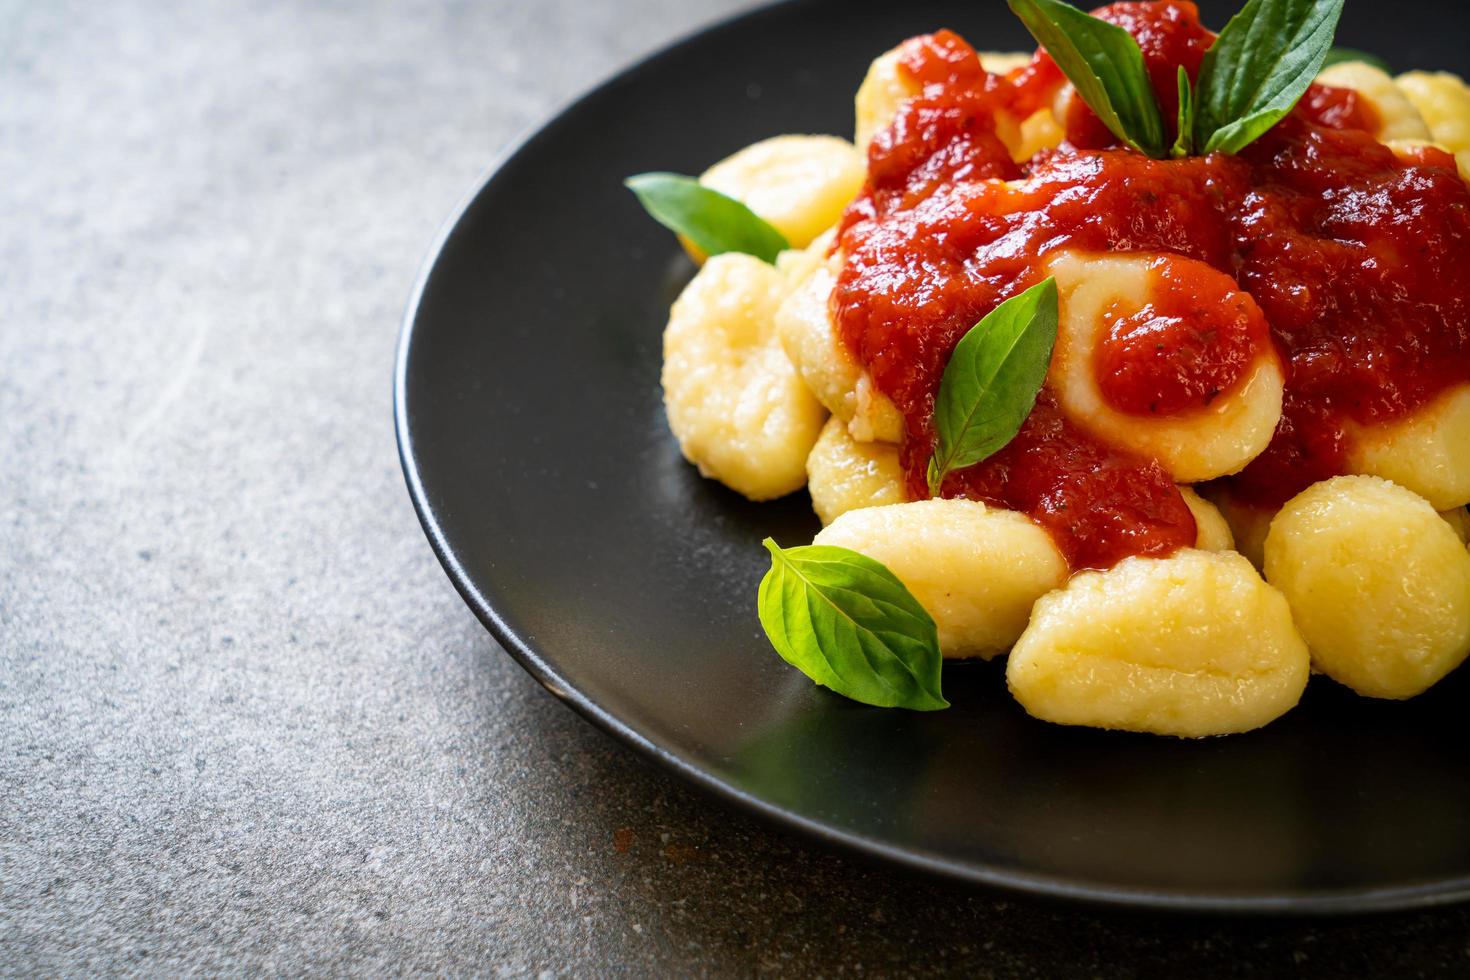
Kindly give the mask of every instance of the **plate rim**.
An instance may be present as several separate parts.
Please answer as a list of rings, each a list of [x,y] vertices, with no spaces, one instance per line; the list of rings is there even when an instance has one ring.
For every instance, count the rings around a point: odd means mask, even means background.
[[[760,819],[763,823],[873,862],[963,884],[1041,898],[1118,908],[1188,914],[1332,916],[1431,908],[1470,900],[1470,875],[1381,887],[1226,893],[1189,888],[1169,889],[1113,885],[1084,877],[1012,870],[894,844],[877,837],[847,831],[800,814],[731,785],[668,746],[648,738],[579,689],[537,647],[516,633],[472,580],[440,524],[426,491],[410,428],[408,367],[423,300],[442,254],[461,229],[465,215],[512,162],[530,149],[545,130],[624,81],[658,69],[663,61],[687,45],[734,27],[822,0],[775,0],[709,21],[657,47],[560,104],[528,126],[497,153],[439,227],[418,270],[401,321],[393,372],[393,417],[398,456],[414,511],[439,563],[463,601],[503,650],[558,700],[645,759],[677,775],[710,797]]]

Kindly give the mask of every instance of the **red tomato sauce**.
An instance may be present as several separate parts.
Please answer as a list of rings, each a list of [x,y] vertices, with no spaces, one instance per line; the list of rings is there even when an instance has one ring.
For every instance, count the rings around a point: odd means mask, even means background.
[[[1171,253],[1199,260],[1234,279],[1244,297],[1219,276],[1191,276],[1160,266],[1150,307],[1109,317],[1094,367],[1105,399],[1119,411],[1155,417],[1197,412],[1239,380],[1269,333],[1288,377],[1284,416],[1267,451],[1230,482],[1237,495],[1261,505],[1277,505],[1317,480],[1343,471],[1347,424],[1382,422],[1414,411],[1448,386],[1470,381],[1470,194],[1450,155],[1430,149],[1405,162],[1370,136],[1373,113],[1349,91],[1314,86],[1292,114],[1240,154],[1158,161],[1122,147],[1078,99],[1066,111],[1064,144],[1017,165],[996,130],[1049,104],[1062,76],[1045,52],[1005,77],[984,72],[972,47],[949,31],[907,41],[900,64],[923,89],[869,146],[869,182],[838,228],[843,265],[831,302],[840,337],[906,419],[903,457],[911,498],[927,496],[925,472],[933,448],[932,409],[940,378],[957,341],[997,304],[1045,278],[1045,261],[1058,250]],[[1074,568],[1107,568],[1128,555],[1164,555],[1195,542],[1195,520],[1160,463],[1096,439],[1068,421],[1045,389],[1014,442],[989,460],[947,476],[941,495],[977,499],[1026,513],[1050,532]],[[1194,77],[1213,36],[1201,26],[1193,2],[1117,3],[1097,13],[1138,37],[1172,143],[1179,63]]]
[[[1234,280],[1193,263],[1182,263],[1162,255],[1152,260],[1149,270],[1149,302],[1139,309],[1113,307],[1104,314],[1103,333],[1095,353],[1094,368],[1103,398],[1117,411],[1142,416],[1178,416],[1209,407],[1219,396],[1245,378],[1258,352],[1270,349],[1269,331],[1263,314],[1250,295],[1239,290]]]

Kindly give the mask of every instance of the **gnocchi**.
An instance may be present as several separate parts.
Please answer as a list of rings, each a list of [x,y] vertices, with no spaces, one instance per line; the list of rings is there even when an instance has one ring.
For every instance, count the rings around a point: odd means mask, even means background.
[[[902,503],[906,500],[903,475],[897,446],[877,442],[860,443],[853,439],[840,419],[834,416],[828,420],[807,460],[808,487],[815,512],[825,526],[849,511],[873,506]]]
[[[1433,141],[1415,140],[1391,140],[1386,143],[1400,160],[1413,163],[1417,155],[1415,151],[1430,147],[1447,150],[1444,145]],[[1457,170],[1462,178],[1470,183],[1470,149],[1453,154]]]
[[[904,52],[902,46],[884,53],[872,62],[855,98],[855,141],[858,147],[867,147],[876,134],[892,122],[905,102],[921,94],[920,85],[902,69],[900,62]],[[1017,162],[1027,160],[1043,149],[1059,145],[1065,135],[1049,108],[1045,108],[1022,120],[1009,113],[997,113],[995,121],[997,134]],[[1022,53],[980,52],[978,56],[982,67],[990,73],[1004,74],[1029,63],[1033,56]]]
[[[1206,490],[1209,500],[1214,504],[1229,528],[1236,550],[1245,557],[1259,570],[1264,567],[1264,543],[1277,509],[1257,506],[1239,499],[1227,488],[1218,484],[1212,484]]]
[[[676,300],[664,335],[662,380],[667,419],[684,455],[705,474],[754,500],[772,499],[800,489],[806,478],[806,461],[825,421],[826,412],[804,384],[781,349],[775,334],[774,315],[789,286],[777,269],[745,254],[727,253],[711,258]]]
[[[867,147],[878,132],[888,126],[903,104],[920,93],[919,85],[900,67],[902,48],[894,48],[882,54],[872,62],[855,96],[855,112],[856,118],[855,141],[858,147]]]
[[[1068,565],[1049,536],[1023,515],[967,500],[937,499],[852,510],[818,533],[813,543],[846,547],[884,563],[935,620],[941,651],[946,658],[990,658],[1008,649],[1024,631],[1035,601],[1064,583]]]
[[[1179,491],[1195,520],[1197,529],[1195,548],[1204,551],[1231,551],[1235,549],[1234,538],[1229,524],[1216,506],[1202,497],[1192,487],[1181,487]]]
[[[1061,144],[1066,136],[1064,128],[1057,120],[1050,108],[1043,107],[1022,121],[1016,142],[1010,147],[1014,159],[1019,162],[1028,160],[1044,150],[1054,148]]]
[[[1377,698],[1404,699],[1421,693],[1461,663],[1470,651],[1470,556],[1452,528],[1423,498],[1386,480],[1368,476],[1344,476],[1317,483],[1287,503],[1273,521],[1265,545],[1265,577],[1284,593],[1318,669],[1360,694]]]
[[[1343,62],[1327,68],[1320,73],[1317,80],[1321,84],[1353,90],[1371,106],[1378,118],[1378,129],[1372,134],[1381,141],[1400,140],[1432,140],[1432,134],[1420,112],[1390,76],[1381,69],[1363,62]]]
[[[1222,392],[1204,409],[1186,413],[1146,417],[1120,411],[1108,403],[1099,386],[1097,361],[1109,320],[1121,311],[1140,311],[1151,305],[1151,271],[1159,261],[1182,265],[1193,260],[1145,255],[1087,255],[1066,251],[1050,262],[1048,271],[1055,277],[1060,301],[1058,334],[1049,375],[1063,408],[1077,424],[1114,443],[1159,460],[1177,481],[1189,484],[1235,473],[1268,446],[1281,414],[1284,381],[1280,365],[1268,342],[1257,351],[1251,365],[1233,389]],[[1205,275],[1227,278],[1198,262]],[[1234,292],[1258,315],[1258,311],[1243,293]]]
[[[983,68],[989,72],[1003,75],[1015,70],[1023,68],[1030,64],[1033,59],[1033,55],[1025,52],[1006,52],[985,51],[977,53]]]
[[[788,135],[770,138],[747,147],[710,167],[700,178],[700,183],[740,201],[780,232],[794,248],[804,248],[839,219],[844,209],[863,186],[866,171],[862,155],[851,143],[837,137],[814,135]]]
[[[1422,409],[1400,420],[1376,426],[1352,426],[1349,435],[1348,459],[1352,472],[1382,477],[1405,487],[1429,501],[1438,510],[1448,510],[1470,504],[1470,402],[1470,383],[1449,390]]]
[[[1164,559],[1133,557],[1104,572],[1085,572],[1037,602],[1031,621],[1010,654],[1005,677],[1013,694],[1030,715],[1055,723],[1187,737],[1242,733],[1269,723],[1297,704],[1311,672],[1308,653],[1281,594],[1266,584],[1245,559],[1235,553],[1186,550]]]
[[[1431,139],[1453,153],[1460,154],[1470,150],[1470,86],[1458,76],[1445,72],[1432,72],[1413,71],[1396,77],[1397,87],[1419,112],[1429,130]]]
[[[874,388],[868,375],[846,350],[837,334],[829,312],[829,301],[840,257],[816,263],[796,285],[777,311],[776,322],[781,345],[806,385],[831,413],[847,423],[851,436],[861,442],[899,442],[902,434],[902,418],[892,402]]]

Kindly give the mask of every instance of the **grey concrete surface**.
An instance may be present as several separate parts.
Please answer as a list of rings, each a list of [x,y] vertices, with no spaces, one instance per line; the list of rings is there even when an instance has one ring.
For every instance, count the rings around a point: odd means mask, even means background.
[[[734,7],[725,0],[290,3],[279,0],[96,4],[0,1],[0,974],[431,973],[508,975],[1416,976],[1470,972],[1470,913],[1457,909],[1342,922],[1232,921],[1115,914],[966,891],[873,868],[758,826],[649,769],[551,699],[495,647],[455,596],[423,541],[399,475],[389,417],[391,365],[401,306],[437,225],[503,144],[558,103],[640,53]]]

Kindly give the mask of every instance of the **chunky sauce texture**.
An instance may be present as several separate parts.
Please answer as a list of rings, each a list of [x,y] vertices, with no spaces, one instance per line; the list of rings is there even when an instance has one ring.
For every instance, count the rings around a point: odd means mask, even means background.
[[[1139,416],[1174,416],[1209,407],[1220,395],[1245,379],[1259,350],[1270,350],[1269,330],[1259,306],[1226,275],[1203,275],[1199,266],[1160,255],[1152,260],[1149,270],[1149,301],[1139,309],[1112,307],[1104,313],[1104,327],[1093,365],[1101,393],[1112,409]]]
[[[1235,493],[1254,504],[1277,505],[1317,480],[1342,472],[1349,424],[1383,422],[1414,411],[1448,387],[1470,379],[1470,191],[1448,154],[1428,148],[1406,163],[1372,137],[1373,112],[1350,91],[1314,86],[1292,114],[1240,154],[1157,161],[1121,147],[1079,99],[1070,101],[1064,144],[1017,165],[996,130],[1048,104],[1062,77],[1045,52],[1005,77],[984,72],[973,47],[945,30],[905,43],[901,64],[923,89],[869,146],[869,184],[845,214],[836,245],[845,257],[831,304],[841,338],[906,418],[903,456],[911,498],[926,497],[925,470],[933,448],[932,405],[943,370],[958,339],[999,303],[1045,278],[1046,260],[1059,250],[1172,253],[1196,259],[1233,278],[1243,296],[1212,272],[1191,276],[1189,264],[1158,263],[1150,306],[1109,315],[1094,367],[1104,397],[1117,411],[1157,417],[1197,412],[1242,377],[1268,328],[1288,378],[1283,418],[1268,450],[1230,482]],[[1128,555],[1163,555],[1195,542],[1196,525],[1171,477],[1157,462],[1096,440],[1068,421],[1045,389],[1017,438],[999,454],[946,478],[942,495],[978,499],[1026,513],[1049,531],[1074,568],[1109,567]],[[1177,112],[1177,64],[1194,76],[1213,35],[1202,27],[1193,2],[1117,3],[1096,12],[1138,38],[1169,130]]]

